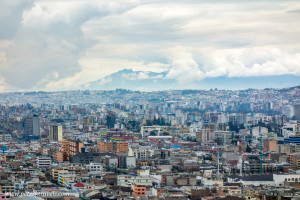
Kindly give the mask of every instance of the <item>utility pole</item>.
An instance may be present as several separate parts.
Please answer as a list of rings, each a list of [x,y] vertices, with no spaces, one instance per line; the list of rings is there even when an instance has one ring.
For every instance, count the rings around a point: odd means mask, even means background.
[[[217,156],[218,160],[218,169],[217,174],[218,180],[219,178],[219,152],[217,152],[218,158]]]
[[[260,175],[262,175],[262,134],[260,134]]]

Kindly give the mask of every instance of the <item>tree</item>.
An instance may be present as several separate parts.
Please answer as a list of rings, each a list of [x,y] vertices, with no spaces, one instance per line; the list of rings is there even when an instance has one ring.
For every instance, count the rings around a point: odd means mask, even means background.
[[[220,138],[216,138],[215,141],[217,144],[218,145],[222,145],[222,140]]]
[[[164,118],[161,118],[161,125],[164,126],[166,125],[165,120]]]
[[[154,130],[150,132],[150,136],[156,136],[156,131]]]
[[[249,144],[247,144],[246,151],[246,152],[251,153],[252,151],[251,146],[250,148]]]
[[[109,129],[113,128],[115,123],[116,117],[114,113],[111,112],[107,114],[106,123],[106,124],[108,128]]]

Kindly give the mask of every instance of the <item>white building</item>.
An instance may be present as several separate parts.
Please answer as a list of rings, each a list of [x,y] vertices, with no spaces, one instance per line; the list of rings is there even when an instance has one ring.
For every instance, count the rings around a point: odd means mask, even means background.
[[[50,167],[52,162],[50,157],[46,157],[42,156],[43,157],[38,157],[36,160],[37,168],[43,168]]]
[[[127,169],[131,169],[136,167],[136,157],[126,157],[126,167]]]
[[[258,175],[246,176],[241,179],[239,178],[235,179],[233,178],[229,178],[228,181],[229,183],[238,182],[242,183],[245,186],[253,185],[254,186],[266,185],[267,186],[279,186],[281,187],[285,185],[285,183],[298,182],[300,181],[300,174],[273,174],[268,175],[261,175],[263,176]]]
[[[263,136],[268,133],[268,129],[265,127],[255,126],[257,127],[253,127],[252,130],[252,135],[255,137],[260,137],[261,134]]]
[[[119,162],[118,158],[109,158],[108,163],[109,167],[111,168],[115,168],[119,166]]]
[[[11,135],[9,134],[1,134],[0,137],[0,142],[10,142],[12,139]]]
[[[118,175],[118,185],[121,186],[126,186],[135,184],[139,185],[148,186],[152,186],[153,178],[152,178],[148,176],[134,176],[122,175]]]
[[[28,190],[28,184],[23,181],[19,182],[14,184],[14,192],[17,192],[15,193],[20,192],[24,192]]]
[[[282,112],[282,114],[286,115],[288,118],[292,118],[294,115],[294,107],[291,105],[286,105],[281,108]]]
[[[273,174],[274,185],[275,184],[277,186],[283,186],[285,182],[300,182],[300,174]]]
[[[99,163],[91,163],[86,166],[86,167],[88,171],[88,174],[98,174],[103,171],[103,166]]]
[[[58,182],[59,185],[62,186],[70,187],[70,184],[68,183],[74,183],[75,179],[76,181],[77,176],[74,171],[64,171],[59,173]]]
[[[152,151],[151,147],[147,146],[130,146],[128,152],[128,156],[131,157],[135,157],[137,159],[146,159],[151,157],[152,154],[153,156],[153,149]]]

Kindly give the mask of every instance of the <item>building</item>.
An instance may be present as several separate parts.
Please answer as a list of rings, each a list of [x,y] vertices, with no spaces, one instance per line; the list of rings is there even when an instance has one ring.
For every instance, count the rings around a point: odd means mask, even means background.
[[[59,174],[62,172],[66,172],[69,170],[65,169],[54,169],[56,168],[52,169],[52,177],[54,181],[58,181]]]
[[[127,154],[128,152],[128,142],[99,142],[97,145],[97,147],[100,153],[101,152],[111,152],[121,154]]]
[[[142,185],[134,185],[136,184],[132,185],[133,191],[133,195],[135,198],[138,197],[145,197],[146,193],[146,187]]]
[[[127,156],[126,159],[126,167],[127,169],[131,169],[136,168],[136,158],[135,157],[131,157]]]
[[[173,143],[178,143],[178,139],[177,137],[169,136],[148,136],[147,139],[147,141],[152,142],[158,143],[166,141],[171,141]]]
[[[63,152],[63,160],[65,161],[69,161],[71,157],[77,154],[77,153],[81,153],[81,151],[84,147],[84,143],[78,140],[63,140],[62,143],[61,152]]]
[[[137,184],[143,186],[152,186],[152,184],[153,178],[152,178],[149,176],[138,176],[122,175],[118,175],[118,185],[121,186],[125,186]]]
[[[94,163],[99,163],[101,162],[100,158],[100,154],[98,153],[91,153],[83,151],[81,152],[83,153],[79,153],[75,155],[70,158],[70,162],[73,163],[87,164]]]
[[[98,174],[103,171],[103,166],[99,163],[91,163],[87,165],[86,166],[86,167],[88,171],[89,174]]]
[[[74,183],[77,177],[74,171],[63,171],[65,172],[60,172],[59,175],[58,179],[58,183],[60,186],[64,186],[69,185],[66,183]]]
[[[277,141],[273,140],[266,140],[262,142],[264,143],[263,144],[266,151],[271,152],[276,152],[277,145]]]
[[[107,161],[108,167],[113,168],[115,168],[119,166],[119,159],[117,158],[108,158],[108,163]]]
[[[150,146],[131,146],[129,147],[128,156],[132,157],[132,156],[136,158],[137,159],[145,159],[150,158],[153,153],[153,151]]]
[[[14,183],[14,191],[15,193],[22,192],[26,192],[28,189],[28,184],[23,181],[22,182],[18,182]]]
[[[289,144],[294,143],[298,145],[300,144],[300,136],[291,136],[287,138],[284,138],[284,144]]]
[[[294,105],[294,115],[297,120],[300,120],[300,104],[296,105]]]
[[[40,120],[38,115],[32,115],[34,116],[26,117],[24,120],[24,133],[25,137],[31,136],[40,137]]]
[[[12,139],[11,134],[0,134],[0,142],[10,142]]]
[[[38,157],[36,160],[37,168],[46,168],[50,167],[52,162],[50,157],[40,156],[42,157]]]
[[[50,128],[49,136],[50,138],[51,139],[55,141],[60,141],[60,143],[63,139],[63,129],[62,125],[51,125]]]
[[[213,129],[210,127],[205,127],[203,128],[197,132],[196,133],[197,141],[203,143],[205,143],[210,142],[215,140],[215,134],[214,129]]]

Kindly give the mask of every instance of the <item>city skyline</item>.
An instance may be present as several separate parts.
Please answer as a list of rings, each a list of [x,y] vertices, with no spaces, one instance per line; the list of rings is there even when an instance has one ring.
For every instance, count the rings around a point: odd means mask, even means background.
[[[125,69],[141,72],[124,78],[148,81],[151,77],[146,73],[166,73],[164,77],[155,77],[162,82],[175,81],[178,88],[195,89],[197,82],[208,79],[222,77],[237,78],[267,76],[265,77],[289,75],[293,76],[298,84],[288,85],[282,85],[287,87],[299,85],[300,63],[299,42],[300,26],[299,22],[300,4],[296,1],[253,1],[249,2],[235,1],[188,1],[184,3],[177,1],[152,1],[144,2],[135,0],[129,1],[67,1],[7,1],[1,0],[0,5],[0,18],[2,26],[0,30],[0,92],[45,90],[46,91],[84,89],[83,85],[99,80]],[[166,85],[166,89],[174,89],[170,86]]]

